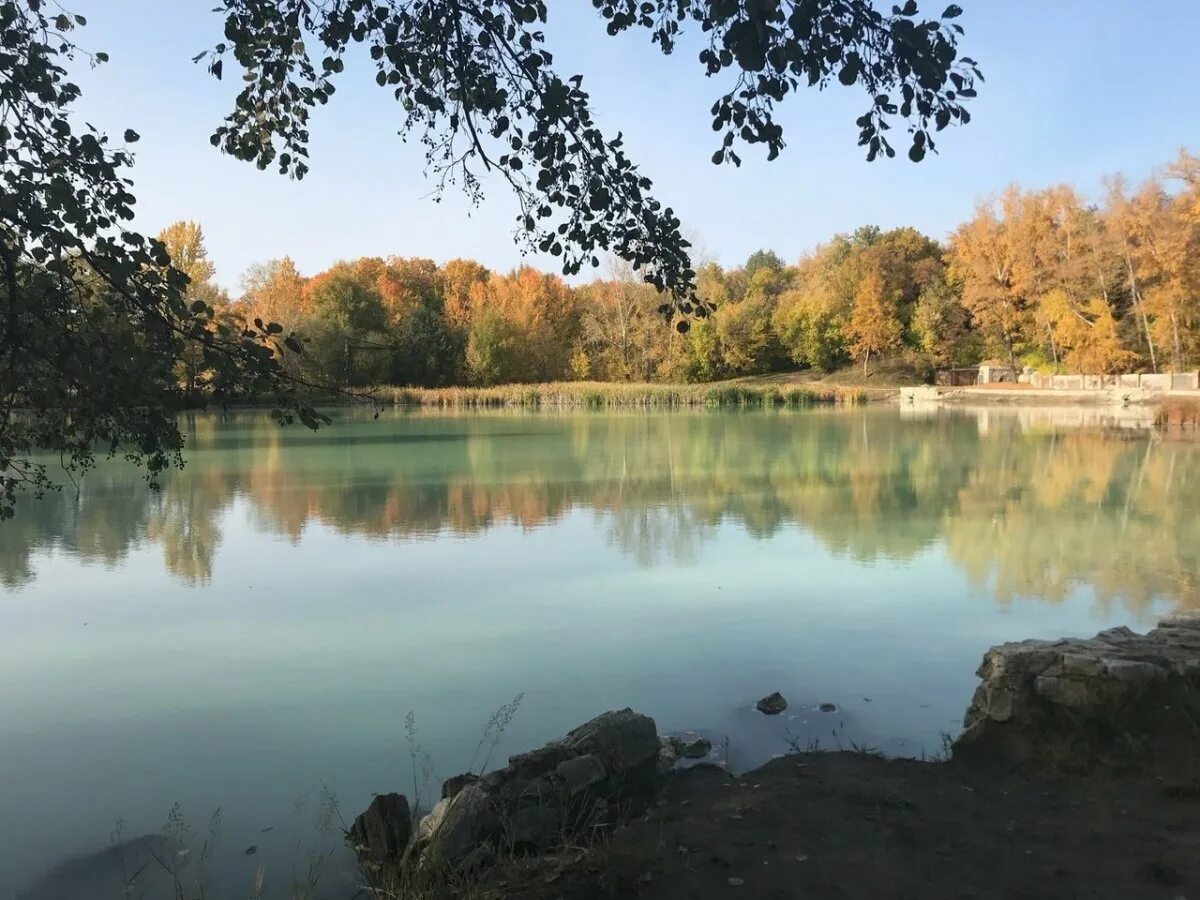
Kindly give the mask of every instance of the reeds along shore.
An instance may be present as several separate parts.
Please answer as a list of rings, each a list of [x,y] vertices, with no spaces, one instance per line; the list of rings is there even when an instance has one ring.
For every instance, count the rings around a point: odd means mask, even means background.
[[[368,392],[379,402],[408,406],[428,406],[444,408],[516,407],[564,407],[598,409],[620,407],[672,408],[677,407],[722,408],[750,407],[765,408],[800,408],[819,405],[859,405],[867,400],[864,392],[852,389],[734,385],[671,385],[588,382],[563,382],[542,384],[521,384],[479,388],[455,387],[425,389],[419,388],[381,387]]]
[[[1161,430],[1193,430],[1200,429],[1200,399],[1171,397],[1162,401],[1156,410],[1155,419],[1155,426]]]

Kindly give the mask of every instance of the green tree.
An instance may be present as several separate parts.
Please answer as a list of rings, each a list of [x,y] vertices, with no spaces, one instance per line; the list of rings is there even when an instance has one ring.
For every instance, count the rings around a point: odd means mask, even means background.
[[[772,250],[758,250],[750,255],[743,267],[748,277],[752,277],[759,269],[766,269],[777,273],[782,271],[784,267],[784,261]]]
[[[484,386],[521,381],[524,373],[520,361],[520,335],[515,326],[495,307],[488,307],[481,311],[472,324],[469,334],[466,352],[467,370],[472,383]]]
[[[915,305],[911,325],[914,345],[936,366],[967,365],[979,362],[982,357],[982,343],[971,330],[969,316],[961,303],[959,294],[944,277],[939,276],[922,290]]]

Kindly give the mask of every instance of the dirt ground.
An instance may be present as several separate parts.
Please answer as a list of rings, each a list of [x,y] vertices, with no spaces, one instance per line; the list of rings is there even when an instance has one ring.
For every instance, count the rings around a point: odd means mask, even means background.
[[[1055,898],[1164,898],[1200,898],[1200,780],[1154,777],[1077,776],[1059,779],[1035,779],[967,768],[959,764],[882,759],[858,753],[821,753],[784,757],[740,778],[715,767],[698,767],[670,777],[661,805],[584,854],[507,882],[502,896],[560,898],[638,897],[647,900],[729,898],[835,900],[839,898]]]

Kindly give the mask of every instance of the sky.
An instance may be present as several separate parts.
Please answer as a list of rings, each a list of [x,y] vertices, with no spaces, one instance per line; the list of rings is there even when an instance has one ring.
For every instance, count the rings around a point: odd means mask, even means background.
[[[909,225],[942,239],[983,200],[1014,182],[1030,188],[1065,182],[1096,198],[1104,175],[1118,172],[1137,182],[1174,157],[1181,146],[1200,151],[1200,83],[1192,69],[1200,27],[1200,3],[1189,0],[964,0],[962,53],[978,60],[987,80],[971,108],[973,122],[942,133],[937,154],[916,165],[906,159],[901,141],[896,159],[866,163],[854,122],[869,104],[861,89],[838,86],[791,96],[779,115],[789,147],[769,164],[759,148],[746,148],[741,169],[710,163],[716,144],[708,109],[729,82],[706,78],[691,47],[664,58],[641,31],[610,39],[588,0],[553,0],[546,30],[560,75],[582,74],[600,126],[625,135],[629,155],[655,183],[655,195],[676,211],[705,258],[736,266],[757,248],[769,248],[791,261],[836,233],[873,223],[884,228]],[[453,190],[435,203],[418,139],[400,139],[401,112],[389,92],[377,87],[366,54],[348,61],[335,97],[311,119],[311,173],[299,182],[219,154],[207,139],[231,107],[241,80],[235,69],[218,82],[190,57],[222,40],[222,21],[210,0],[71,0],[64,5],[88,18],[79,43],[110,54],[110,64],[73,73],[86,94],[78,106],[80,116],[116,136],[131,127],[141,134],[134,173],[138,228],[151,233],[180,218],[201,223],[220,283],[236,295],[247,267],[289,254],[304,274],[314,274],[338,260],[367,256],[469,257],[499,271],[527,262],[549,271],[558,268],[552,256],[523,256],[513,239],[515,200],[502,184],[485,182],[486,200],[475,209]]]

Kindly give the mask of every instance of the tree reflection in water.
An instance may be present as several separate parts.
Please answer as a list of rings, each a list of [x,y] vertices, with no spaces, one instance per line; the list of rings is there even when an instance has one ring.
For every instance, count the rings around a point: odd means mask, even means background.
[[[443,534],[472,535],[505,523],[532,530],[557,523],[573,510],[592,511],[602,521],[610,542],[644,566],[695,559],[722,524],[766,540],[793,526],[811,533],[833,554],[862,561],[911,559],[941,543],[948,558],[1002,603],[1021,596],[1060,603],[1074,586],[1091,586],[1097,602],[1146,612],[1156,599],[1182,607],[1200,607],[1196,574],[1200,569],[1200,446],[1154,440],[1147,434],[1062,425],[1079,415],[948,412],[915,417],[887,409],[784,412],[644,414],[493,413],[462,417],[396,413],[376,422],[351,414],[319,434],[279,429],[264,415],[248,413],[190,416],[188,465],[155,494],[135,471],[118,462],[99,466],[79,487],[40,501],[24,500],[15,519],[0,525],[0,583],[11,590],[34,582],[40,556],[50,552],[115,567],[134,546],[157,545],[168,570],[188,583],[205,585],[219,561],[223,521],[242,500],[256,529],[297,540],[315,522],[344,535],[384,539],[431,539]]]

